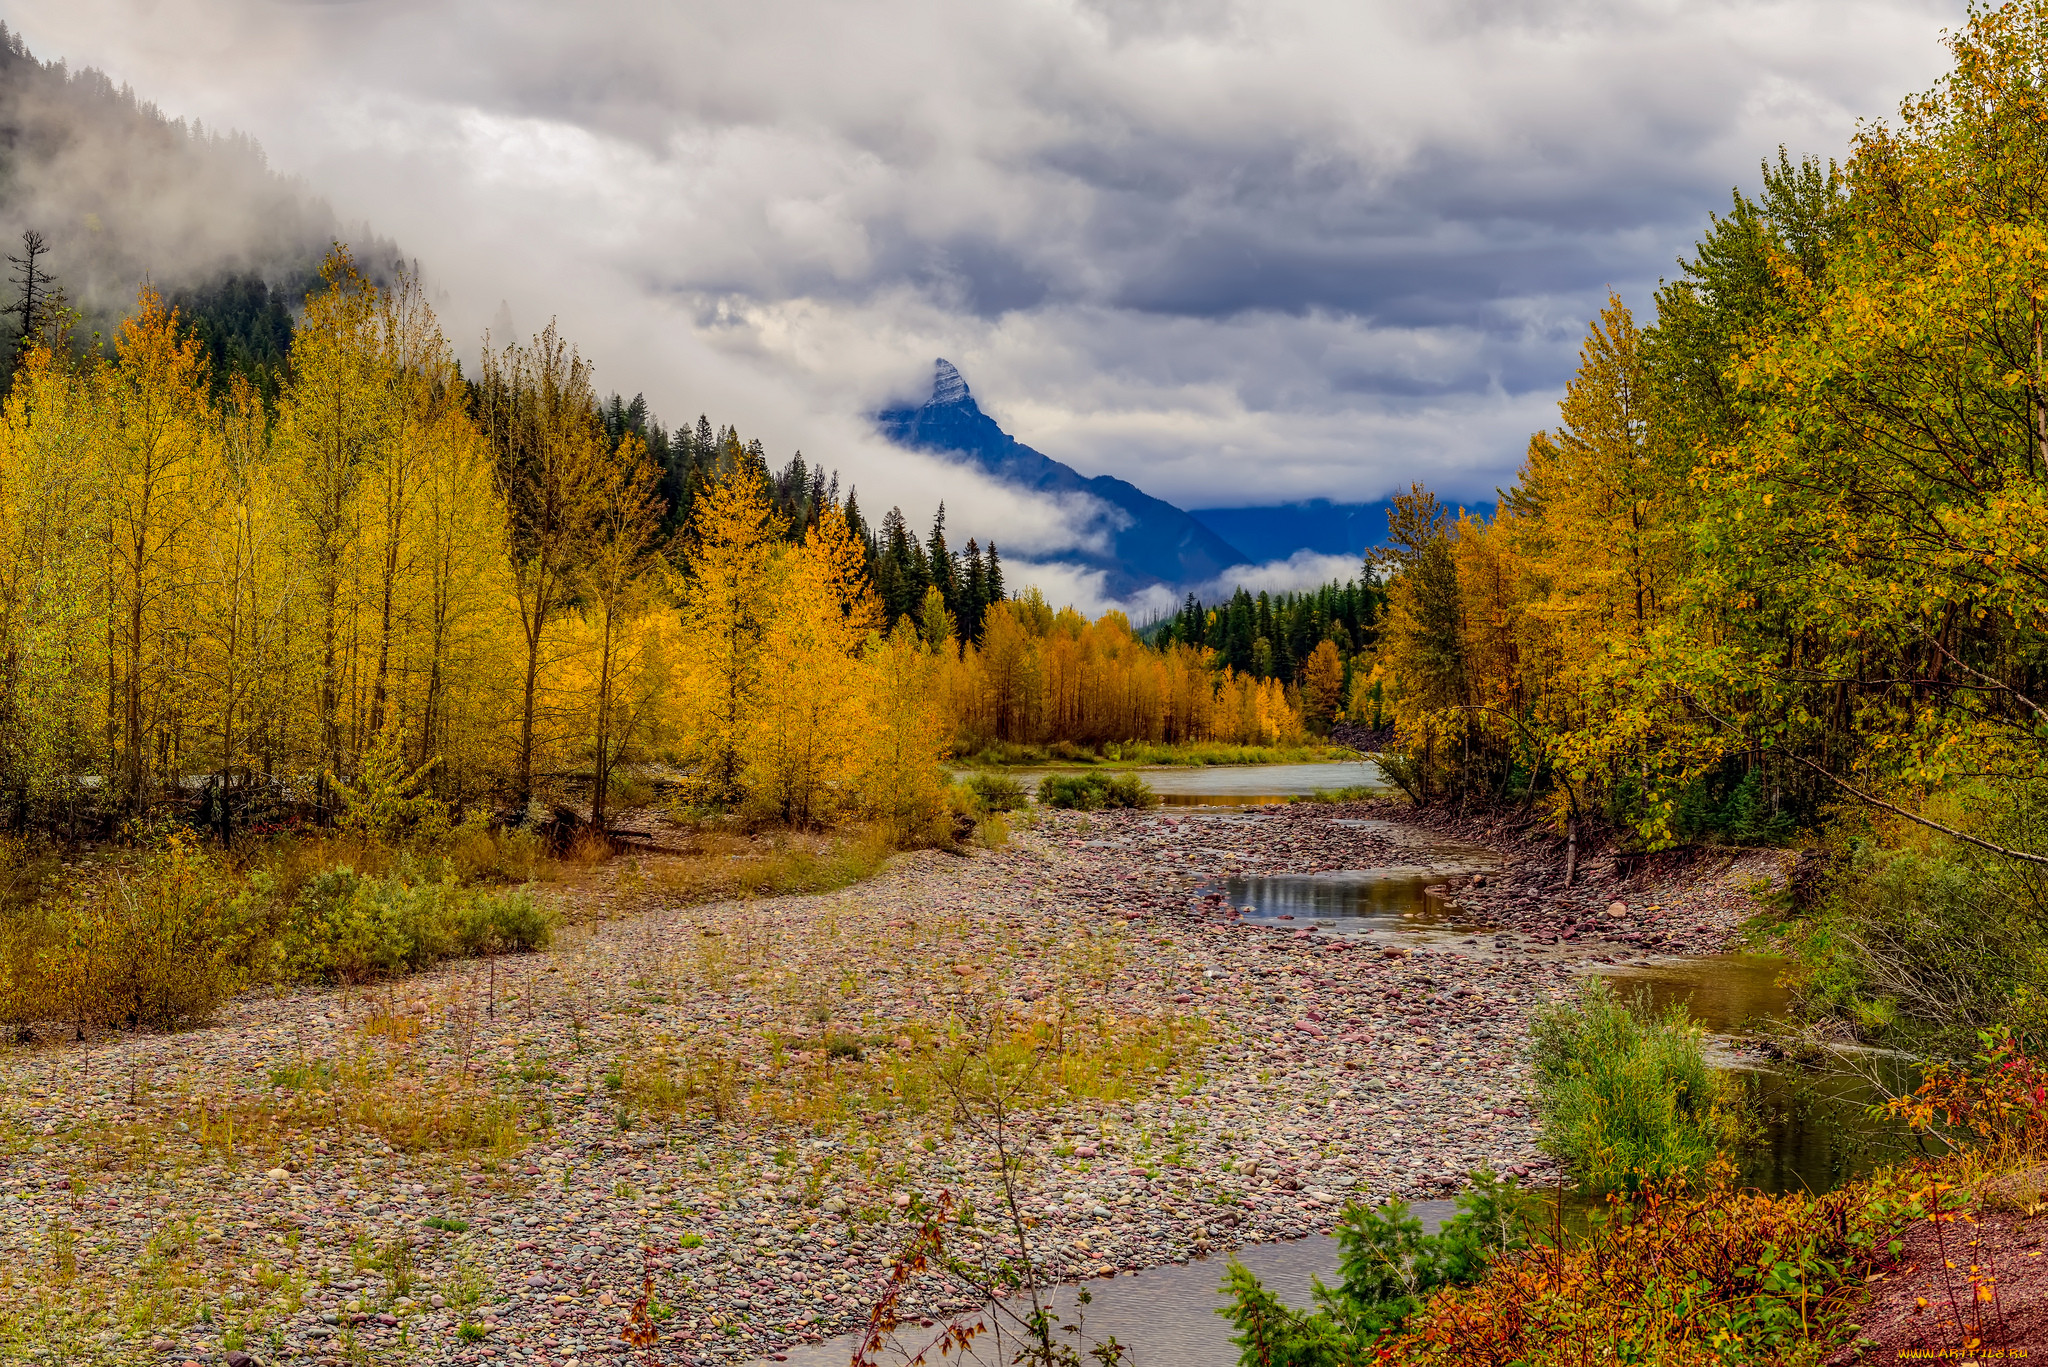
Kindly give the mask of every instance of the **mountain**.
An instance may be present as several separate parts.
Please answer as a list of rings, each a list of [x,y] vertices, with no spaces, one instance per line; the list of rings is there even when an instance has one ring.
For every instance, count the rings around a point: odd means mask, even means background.
[[[1107,530],[1107,551],[1069,550],[1053,556],[1053,560],[1106,571],[1105,591],[1119,597],[1156,584],[1192,584],[1214,579],[1229,568],[1250,562],[1235,546],[1183,510],[1147,494],[1130,483],[1108,476],[1087,477],[1011,437],[979,409],[956,367],[939,358],[930,399],[919,407],[886,410],[874,416],[881,433],[900,446],[949,456],[977,466],[1007,484],[1050,494],[1084,494],[1121,513],[1123,525]]]
[[[1390,501],[1367,503],[1336,503],[1322,498],[1305,502],[1263,506],[1197,509],[1190,515],[1258,563],[1285,559],[1301,549],[1331,555],[1343,554],[1358,555],[1387,544]],[[1490,502],[1464,505],[1473,516],[1489,516],[1494,508]]]

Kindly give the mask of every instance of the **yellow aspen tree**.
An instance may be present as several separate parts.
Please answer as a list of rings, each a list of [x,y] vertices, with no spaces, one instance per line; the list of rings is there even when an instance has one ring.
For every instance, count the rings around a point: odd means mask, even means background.
[[[371,680],[368,729],[373,736],[384,732],[389,708],[394,657],[405,649],[399,640],[401,600],[421,552],[413,521],[424,494],[431,449],[448,410],[459,402],[452,383],[454,366],[448,345],[423,294],[416,273],[401,271],[393,288],[379,293],[377,324],[386,410],[383,433],[365,475],[375,521],[376,565],[376,655]]]
[[[709,802],[732,803],[740,799],[744,752],[760,688],[760,652],[775,604],[775,550],[786,524],[771,506],[765,482],[749,462],[737,462],[697,497],[689,540],[688,567],[681,612],[687,680],[684,723],[695,754],[699,794]]]
[[[292,379],[280,400],[277,432],[301,540],[308,553],[315,608],[317,772],[322,803],[328,798],[328,774],[342,771],[349,748],[342,715],[354,641],[354,561],[360,542],[360,491],[365,469],[375,460],[388,410],[379,354],[377,289],[357,268],[346,248],[336,247],[321,265],[325,290],[310,296],[292,342]]]
[[[635,630],[648,596],[652,551],[662,518],[657,476],[641,438],[628,434],[603,470],[595,486],[595,532],[581,575],[586,605],[586,624],[594,640],[595,676],[592,740],[593,780],[591,802],[592,822],[603,830],[608,816],[609,789],[619,755],[638,723],[645,699],[624,685],[650,643],[647,633]]]
[[[874,637],[863,656],[867,701],[863,733],[866,739],[860,782],[863,811],[888,825],[902,838],[913,836],[935,821],[943,808],[942,765],[946,753],[947,715],[941,680],[942,661],[923,640],[913,624],[906,617],[885,637]]]
[[[218,466],[209,481],[215,494],[197,538],[199,551],[195,574],[192,670],[206,687],[205,725],[213,743],[212,772],[223,789],[246,777],[251,708],[284,692],[275,675],[286,667],[282,646],[297,588],[296,566],[285,547],[284,498],[272,461],[268,418],[260,395],[244,376],[234,377],[221,412],[222,439],[214,449]]]
[[[515,796],[522,805],[532,797],[538,714],[557,620],[567,609],[596,523],[598,492],[609,450],[599,418],[589,364],[562,338],[553,322],[529,345],[486,351],[479,403],[481,425],[492,449],[500,492],[508,513],[511,578],[519,612],[524,657],[514,781]]]
[[[506,644],[519,635],[506,605],[514,601],[509,580],[507,520],[487,443],[461,406],[452,404],[438,414],[428,442],[416,525],[421,563],[418,720],[419,764],[438,759],[431,780],[444,797],[456,795],[489,760],[489,739],[502,731],[510,711]]]
[[[117,340],[118,364],[98,366],[95,373],[107,423],[100,433],[101,474],[109,552],[110,670],[115,788],[129,811],[147,801],[155,715],[170,689],[176,660],[165,657],[171,634],[161,632],[163,615],[181,610],[180,585],[175,574],[200,490],[197,485],[214,434],[204,350],[197,339],[183,334],[176,314],[153,289],[145,288]]]
[[[26,826],[31,802],[77,796],[76,778],[90,767],[88,715],[101,691],[93,665],[103,633],[96,585],[103,558],[93,491],[97,486],[92,395],[84,379],[55,352],[33,347],[19,359],[11,391],[0,415],[0,790],[13,808],[16,827]]]
[[[838,508],[824,510],[779,578],[776,608],[762,640],[760,687],[747,755],[746,785],[752,804],[794,827],[819,826],[852,800],[865,707],[859,650],[880,624],[881,612],[862,569],[862,550]]]

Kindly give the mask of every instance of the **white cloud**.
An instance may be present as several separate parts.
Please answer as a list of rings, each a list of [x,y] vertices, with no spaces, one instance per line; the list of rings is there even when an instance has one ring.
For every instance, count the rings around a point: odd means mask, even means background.
[[[1122,612],[1138,626],[1175,612],[1190,591],[1201,601],[1212,605],[1230,597],[1240,586],[1255,595],[1311,589],[1333,582],[1356,580],[1362,572],[1361,557],[1301,551],[1284,560],[1239,567],[1213,580],[1192,586],[1152,587],[1123,598],[1107,592],[1104,572],[1057,562],[1007,561],[1004,568],[1005,587],[1014,593],[1036,586],[1052,604],[1069,604],[1092,618],[1113,610]]]
[[[527,0],[16,0],[7,17],[41,54],[102,66],[172,110],[255,133],[274,159],[421,258],[459,334],[478,334],[503,300],[528,330],[557,314],[612,388],[642,392],[671,423],[700,412],[840,469],[874,513],[897,501],[917,521],[943,496],[953,530],[1044,554],[1071,540],[1064,510],[877,442],[860,416],[924,377],[934,354],[959,362],[983,404],[1018,437],[1090,474],[1113,473],[1184,506],[1380,497],[1416,478],[1469,498],[1511,478],[1529,430],[1546,424],[1588,318],[1612,285],[1639,308],[1733,186],[1777,147],[1840,156],[1858,117],[1881,116],[1943,69],[1938,31],[1962,15],[1952,0],[1359,0],[985,0],[754,0],[751,4]]]

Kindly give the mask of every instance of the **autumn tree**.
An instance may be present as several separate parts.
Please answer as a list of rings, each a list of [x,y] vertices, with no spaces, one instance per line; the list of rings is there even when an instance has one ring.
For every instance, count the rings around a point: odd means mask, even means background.
[[[511,581],[518,608],[523,651],[519,724],[513,782],[514,797],[523,805],[532,795],[538,717],[546,669],[555,663],[553,629],[568,606],[600,516],[599,496],[609,453],[591,381],[590,367],[551,324],[528,345],[487,350],[477,403],[478,421],[492,449],[499,492],[508,511]]]
[[[765,482],[747,461],[738,461],[722,479],[699,492],[693,509],[681,612],[686,727],[699,764],[698,783],[704,800],[728,804],[741,799],[746,746],[761,688],[761,652],[779,590],[776,549],[784,524],[770,505]]]
[[[857,800],[855,786],[870,678],[861,661],[861,649],[881,622],[880,609],[862,567],[863,552],[838,508],[827,508],[813,524],[800,548],[788,555],[773,587],[776,597],[761,642],[759,687],[747,744],[745,783],[754,804],[790,826],[817,826]]]
[[[595,504],[594,533],[580,573],[595,658],[594,716],[591,738],[593,777],[591,801],[592,820],[601,830],[606,824],[613,773],[622,749],[638,723],[645,699],[629,686],[629,679],[643,663],[651,634],[640,624],[652,589],[653,555],[663,513],[658,494],[658,476],[639,437],[628,435],[601,470],[592,492]]]
[[[97,397],[105,425],[99,433],[101,491],[110,558],[110,725],[117,789],[130,810],[147,801],[154,711],[175,699],[182,662],[180,637],[166,630],[166,616],[179,608],[179,570],[189,528],[211,492],[200,482],[216,435],[209,400],[209,385],[202,350],[154,290],[143,291],[137,313],[124,324],[117,343],[118,363],[95,369]]]
[[[1326,639],[1320,643],[1311,654],[1303,673],[1301,686],[1303,723],[1315,734],[1327,734],[1343,702],[1344,668],[1334,643]]]
[[[357,500],[365,471],[377,459],[388,411],[377,335],[378,299],[375,285],[359,271],[347,250],[338,246],[321,267],[326,290],[308,297],[306,312],[292,342],[292,383],[280,401],[277,434],[298,524],[297,535],[311,555],[310,575],[317,606],[317,707],[318,767],[324,801],[328,774],[341,772],[360,738],[344,714],[353,661],[354,612],[352,567],[362,531]]]

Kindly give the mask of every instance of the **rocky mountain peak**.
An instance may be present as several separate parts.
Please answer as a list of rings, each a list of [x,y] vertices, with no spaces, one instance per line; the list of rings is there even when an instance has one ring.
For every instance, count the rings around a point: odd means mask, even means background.
[[[972,402],[967,384],[956,367],[944,358],[937,358],[934,365],[934,378],[930,407],[950,406]]]

